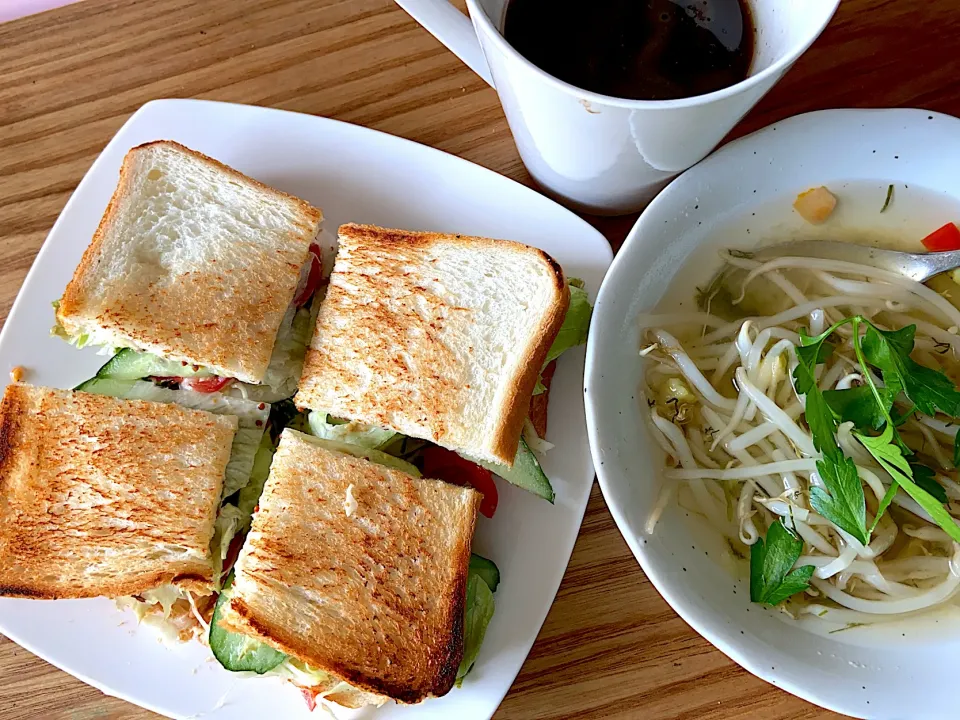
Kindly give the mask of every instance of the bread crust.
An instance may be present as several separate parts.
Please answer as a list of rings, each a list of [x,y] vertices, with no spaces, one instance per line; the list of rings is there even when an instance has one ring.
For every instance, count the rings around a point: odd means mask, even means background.
[[[63,294],[56,314],[58,322],[72,334],[94,327],[107,331],[127,346],[213,369],[216,373],[254,383],[263,380],[282,316],[293,298],[299,274],[322,220],[322,212],[300,199],[256,181],[214,159],[168,139],[133,147],[125,156],[116,187],[92,239]],[[155,149],[175,151],[217,171],[225,182],[233,181],[296,207],[297,220],[276,252],[281,258],[270,257],[269,268],[262,271],[271,282],[249,281],[232,270],[221,273],[212,254],[205,268],[178,276],[172,287],[128,286],[116,297],[107,300],[98,289],[98,266],[104,261],[105,243],[118,228],[126,202],[135,202],[137,193],[138,163]],[[224,301],[224,289],[235,289],[234,298]],[[267,327],[262,318],[268,315],[277,319]]]
[[[474,527],[481,496],[475,491],[434,480],[416,479],[402,472],[320,447],[307,437],[285,429],[252,528],[235,567],[233,594],[221,613],[221,626],[256,638],[371,695],[411,704],[450,691],[462,657],[467,573]],[[343,508],[346,486],[351,485],[359,507],[348,517]],[[358,699],[353,691],[341,698],[349,702]]]
[[[0,406],[0,595],[46,599],[133,595],[169,583],[196,590],[209,589],[214,576],[210,546],[225,470],[237,424],[236,418],[164,404],[13,384],[8,386]]]
[[[347,224],[339,227],[341,250],[306,358],[296,405],[384,427],[481,458],[512,466],[530,399],[547,353],[562,324],[569,304],[569,291],[561,268],[546,252],[518,243],[487,238],[389,229],[366,225]],[[546,281],[529,292],[539,294],[534,326],[519,342],[517,366],[494,381],[504,391],[497,396],[496,407],[484,406],[486,430],[482,447],[464,437],[470,433],[463,428],[463,406],[479,397],[469,384],[471,357],[450,348],[447,343],[458,341],[446,327],[471,321],[492,324],[494,318],[481,308],[459,307],[444,299],[443,293],[455,298],[459,288],[428,289],[437,260],[445,252],[460,252],[464,257],[496,258],[499,267],[521,261],[537,267]],[[418,365],[416,373],[406,366],[405,353]],[[400,382],[389,383],[389,377],[400,378]]]

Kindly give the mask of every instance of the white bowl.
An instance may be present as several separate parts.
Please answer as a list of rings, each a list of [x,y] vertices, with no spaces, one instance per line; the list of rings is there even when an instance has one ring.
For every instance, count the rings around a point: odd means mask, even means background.
[[[688,296],[716,265],[712,242],[745,247],[767,240],[806,237],[918,238],[947,221],[960,219],[960,119],[920,110],[836,110],[797,116],[730,144],[675,180],[643,213],[609,271],[599,294],[588,349],[584,389],[591,446],[602,491],[620,530],[652,583],[683,619],[729,657],[760,678],[819,705],[859,718],[960,718],[955,687],[960,646],[960,611],[954,605],[924,619],[830,633],[809,631],[775,611],[750,603],[748,579],[720,566],[718,541],[673,503],[650,536],[643,530],[659,492],[662,453],[647,434],[638,390],[642,375],[636,314],[652,309],[670,288],[681,287]],[[804,223],[790,207],[797,192],[825,184],[841,198],[837,214],[817,229]],[[679,267],[695,253],[707,269],[675,277]],[[880,213],[889,183],[896,184],[893,204]]]

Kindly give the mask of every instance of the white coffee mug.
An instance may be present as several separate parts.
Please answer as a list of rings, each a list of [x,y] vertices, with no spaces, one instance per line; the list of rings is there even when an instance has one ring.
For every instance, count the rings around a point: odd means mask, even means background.
[[[646,101],[617,98],[586,91],[555,78],[529,62],[504,39],[501,30],[508,0],[466,0],[473,26],[467,17],[445,0],[395,0],[398,4],[487,82],[496,88],[521,156],[530,173],[548,194],[583,212],[611,215],[640,210],[673,177],[705,157],[743,116],[768,92],[827,26],[840,0],[751,0],[750,6],[756,31],[755,53],[748,78],[737,84],[702,96],[664,101]]]

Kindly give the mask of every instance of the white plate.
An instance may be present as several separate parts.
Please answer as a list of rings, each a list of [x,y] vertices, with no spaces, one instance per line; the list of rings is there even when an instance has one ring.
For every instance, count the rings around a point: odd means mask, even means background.
[[[636,398],[641,375],[637,313],[652,309],[675,281],[690,293],[716,266],[714,249],[723,246],[749,247],[769,239],[818,238],[904,239],[916,241],[945,222],[960,220],[960,119],[920,110],[835,110],[793,117],[728,145],[675,180],[643,213],[616,259],[600,291],[589,342],[585,385],[588,425],[600,485],[617,524],[648,577],[683,619],[732,659],[761,678],[819,705],[853,716],[876,718],[958,718],[956,658],[960,657],[960,608],[953,606],[940,616],[882,629],[862,627],[835,634],[814,634],[784,620],[782,614],[750,603],[746,577],[737,580],[717,563],[709,535],[695,527],[673,503],[650,537],[643,530],[657,496],[663,456],[647,433]],[[818,229],[803,222],[790,206],[799,191],[826,184],[840,199],[836,215]],[[705,260],[704,268],[675,279],[678,268],[691,257]],[[896,185],[893,203],[885,213],[880,213],[889,183]]]
[[[27,382],[67,388],[92,375],[104,360],[92,350],[78,351],[48,334],[53,318],[50,302],[59,297],[89,241],[114,188],[122,158],[129,148],[154,139],[173,139],[213,157],[261,181],[308,200],[323,209],[328,231],[347,221],[506,238],[534,245],[550,253],[570,276],[583,278],[594,295],[613,256],[603,236],[569,211],[533,191],[484,168],[436,150],[372,130],[317,117],[263,108],[190,100],[160,100],[145,105],[119,130],[78,186],[37,257],[0,335],[0,371],[6,384],[7,370],[16,364],[28,368]],[[557,444],[543,462],[557,494],[555,506],[505,483],[499,483],[500,506],[492,522],[480,517],[474,550],[495,560],[502,573],[494,617],[475,667],[462,689],[415,707],[386,706],[375,713],[361,710],[357,717],[398,718],[489,718],[509,688],[536,637],[561,582],[582,518],[594,476],[585,429],[581,385],[584,351],[579,349],[560,360],[551,395],[549,439]],[[298,691],[276,680],[239,678],[222,669],[197,641],[173,648],[159,643],[150,628],[137,628],[132,614],[119,612],[108,600],[48,601],[0,599],[0,630],[17,643],[102,691],[175,718],[215,717],[219,720],[311,718]]]

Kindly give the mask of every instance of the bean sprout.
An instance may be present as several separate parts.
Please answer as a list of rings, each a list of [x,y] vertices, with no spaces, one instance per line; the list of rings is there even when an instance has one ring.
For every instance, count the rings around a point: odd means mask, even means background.
[[[750,308],[769,307],[770,314],[727,318],[719,311],[650,313],[637,319],[645,335],[641,353],[655,441],[669,457],[662,488],[644,530],[652,534],[674,498],[708,522],[745,556],[778,518],[804,542],[798,565],[814,565],[810,589],[790,600],[800,615],[813,621],[850,624],[870,623],[913,614],[952,600],[960,587],[960,549],[914,499],[899,489],[865,545],[817,511],[810,489],[825,487],[816,465],[820,459],[804,416],[805,398],[795,391],[793,378],[801,329],[817,336],[837,319],[860,312],[885,331],[915,324],[915,360],[944,370],[958,359],[960,311],[939,293],[895,273],[839,261],[785,257],[764,263],[727,252],[723,260],[745,279],[733,291],[735,303],[743,303],[761,275],[772,300],[751,303]],[[948,495],[947,512],[960,515],[960,480],[952,461],[957,426],[944,417],[913,412],[900,431],[921,457],[917,461],[937,468],[937,480]],[[843,453],[853,461],[866,493],[868,526],[893,480],[853,434],[851,422],[838,427],[837,440]],[[852,327],[839,329],[831,356],[817,368],[816,382],[822,390],[852,390],[867,382],[853,349]],[[662,400],[667,383],[685,383],[693,400],[682,414]],[[896,406],[902,413],[909,408],[901,394]],[[878,385],[884,381],[871,370],[870,378]]]

